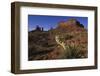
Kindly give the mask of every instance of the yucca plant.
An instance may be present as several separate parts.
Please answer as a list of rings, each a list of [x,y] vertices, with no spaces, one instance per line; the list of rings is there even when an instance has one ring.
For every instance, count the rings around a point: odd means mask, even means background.
[[[81,58],[84,57],[81,52],[81,47],[74,44],[70,45],[66,45],[66,49],[64,54],[64,58],[71,59],[77,58]]]

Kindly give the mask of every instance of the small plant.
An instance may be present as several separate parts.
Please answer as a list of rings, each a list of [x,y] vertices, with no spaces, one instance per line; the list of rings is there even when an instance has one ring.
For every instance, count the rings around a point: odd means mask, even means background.
[[[84,55],[82,53],[81,47],[77,45],[73,44],[69,45],[66,45],[66,49],[64,54],[64,58],[70,59],[79,58],[84,58]]]

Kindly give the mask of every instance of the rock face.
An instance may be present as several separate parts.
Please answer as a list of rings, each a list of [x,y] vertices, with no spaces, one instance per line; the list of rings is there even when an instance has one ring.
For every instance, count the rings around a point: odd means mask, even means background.
[[[84,29],[84,27],[80,22],[75,19],[70,19],[67,21],[63,21],[59,22],[58,27],[63,27],[72,26],[76,26],[83,27]]]
[[[88,54],[87,45],[88,44],[87,41],[87,31],[82,24],[78,21],[74,19],[69,19],[69,20],[65,22],[63,21],[59,22],[58,25],[55,29],[51,29],[48,31],[43,31],[43,30],[41,31],[35,30],[28,33],[29,34],[28,37],[28,51],[29,51],[28,55],[28,59],[31,60],[41,60],[56,59],[66,59],[81,58],[85,58],[89,57],[86,55]]]

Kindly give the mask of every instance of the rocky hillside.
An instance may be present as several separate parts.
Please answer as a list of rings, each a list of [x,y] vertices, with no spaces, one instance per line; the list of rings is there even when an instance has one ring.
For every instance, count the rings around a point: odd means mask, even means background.
[[[32,60],[40,60],[55,59],[67,59],[82,58],[87,58],[87,53],[88,55],[87,48],[87,30],[85,29],[83,24],[82,24],[78,21],[74,19],[70,19],[67,21],[63,21],[59,22],[57,27],[55,29],[51,29],[48,31],[43,31],[43,27],[42,30],[39,26],[35,29],[37,30],[34,30],[28,33],[29,34],[28,37],[28,49],[29,53],[28,57],[30,57],[27,59]]]

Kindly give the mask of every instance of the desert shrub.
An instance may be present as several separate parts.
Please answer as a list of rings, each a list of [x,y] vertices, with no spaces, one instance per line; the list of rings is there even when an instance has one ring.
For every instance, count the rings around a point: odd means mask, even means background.
[[[84,56],[82,53],[81,47],[74,44],[70,45],[66,45],[66,49],[64,53],[64,56],[62,57],[69,59],[79,58],[83,58]]]

